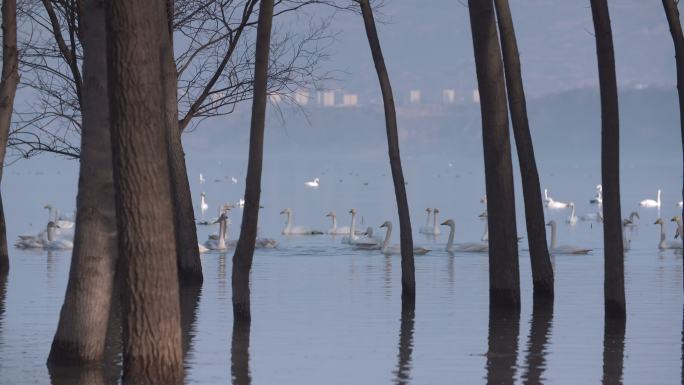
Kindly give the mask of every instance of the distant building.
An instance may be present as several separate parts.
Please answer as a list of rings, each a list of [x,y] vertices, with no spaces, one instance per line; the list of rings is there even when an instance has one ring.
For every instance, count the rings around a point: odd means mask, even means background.
[[[452,104],[456,102],[456,91],[453,89],[444,89],[442,92],[442,100],[444,104]]]
[[[329,107],[334,106],[335,104],[335,92],[333,91],[324,91],[322,94],[322,101],[324,106]]]
[[[419,90],[411,90],[409,96],[409,102],[412,104],[416,104],[420,103],[421,99],[421,91]]]
[[[358,104],[358,95],[356,94],[344,94],[343,97],[343,106],[357,106]]]
[[[295,101],[298,105],[303,106],[307,105],[309,102],[309,92],[304,90],[299,90],[295,92],[294,97]]]
[[[478,89],[474,89],[472,95],[472,99],[473,103],[479,104],[480,102],[480,94]]]

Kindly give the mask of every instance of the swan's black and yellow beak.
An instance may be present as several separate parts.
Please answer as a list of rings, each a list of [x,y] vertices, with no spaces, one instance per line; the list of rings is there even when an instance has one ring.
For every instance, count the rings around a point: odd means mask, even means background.
[[[449,220],[445,221],[439,225],[446,226],[444,225],[449,225],[448,221]]]

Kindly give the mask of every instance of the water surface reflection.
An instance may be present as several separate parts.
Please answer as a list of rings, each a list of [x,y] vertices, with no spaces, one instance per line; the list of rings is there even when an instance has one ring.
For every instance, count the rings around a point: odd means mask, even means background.
[[[530,330],[527,343],[526,365],[526,369],[522,376],[524,385],[534,385],[543,383],[543,376],[546,365],[547,346],[550,338],[553,316],[553,301],[549,301],[541,299],[535,298],[533,304],[533,310],[530,322]]]
[[[602,384],[622,384],[625,340],[625,329],[626,319],[617,319],[609,317],[605,317],[604,330],[603,353],[603,373]]]
[[[504,308],[489,307],[488,350],[486,356],[486,378],[487,384],[511,384],[515,383],[516,366],[518,350],[518,343],[520,314],[519,310],[515,310]]]
[[[231,376],[233,385],[251,385],[251,378],[249,366],[249,355],[250,335],[251,321],[234,322],[233,327],[231,345]]]
[[[400,324],[399,343],[398,361],[397,368],[393,373],[395,375],[394,379],[394,383],[398,385],[406,385],[410,383],[411,358],[413,350],[413,339],[415,315],[415,301],[403,300],[402,305],[401,317]]]

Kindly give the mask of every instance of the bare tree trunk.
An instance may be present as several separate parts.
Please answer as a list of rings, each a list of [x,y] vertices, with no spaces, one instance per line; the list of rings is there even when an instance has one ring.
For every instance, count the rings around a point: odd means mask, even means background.
[[[684,34],[682,30],[677,3],[673,0],[662,0],[666,16],[673,41],[675,50],[675,54],[677,74],[677,85],[679,102],[680,120],[682,147],[684,150]],[[684,183],[682,189],[682,194],[684,197]],[[681,215],[684,219],[684,207]]]
[[[48,360],[49,364],[78,366],[102,360],[109,316],[117,254],[116,221],[112,164],[107,76],[105,16],[104,0],[84,0],[81,21],[84,54],[83,75],[83,120],[79,186],[75,239],[68,284],[58,326]]]
[[[240,235],[233,259],[232,275],[233,303],[234,323],[251,320],[249,280],[257,234],[258,218],[260,203],[264,132],[267,96],[267,81],[271,32],[274,4],[273,0],[261,0],[259,11],[255,57],[254,95],[253,99],[250,132],[249,155],[244,198],[245,202]]]
[[[123,287],[123,383],[150,384],[162,383],[173,384],[182,382],[183,375],[178,276],[173,210],[167,142],[168,123],[167,114],[167,84],[164,80],[166,62],[172,53],[167,29],[166,5],[163,0],[140,2],[132,0],[122,0],[114,2],[106,2],[107,18],[107,57],[109,65],[109,86],[116,209]]]
[[[358,0],[363,17],[365,29],[381,89],[384,107],[390,165],[392,173],[397,204],[400,228],[402,279],[402,300],[415,301],[415,272],[412,233],[408,203],[400,155],[396,114],[391,85],[385,64],[374,20],[372,9],[368,0]]]
[[[174,205],[174,217],[179,280],[181,285],[202,285],[203,277],[198,247],[197,232],[184,152],[181,139],[182,130],[179,128],[177,101],[178,74],[173,55],[171,55],[166,63],[164,79],[168,92],[166,96],[167,125],[168,129],[167,142],[171,175],[172,198]],[[174,0],[166,0],[167,27],[170,43],[173,48],[173,26]]]
[[[544,214],[539,178],[527,113],[525,96],[521,72],[521,68],[514,26],[508,0],[494,0],[495,5],[501,42],[508,98],[513,129],[517,151],[522,183],[527,231],[533,281],[533,291],[535,297],[554,298],[554,275],[550,259],[547,242]]]
[[[596,39],[601,105],[602,130],[601,159],[603,194],[604,240],[604,288],[605,312],[607,316],[623,318],[626,314],[624,282],[624,258],[620,201],[619,166],[619,122],[618,99],[612,34],[607,0],[591,0],[591,6]]]
[[[486,187],[489,235],[489,265],[490,305],[520,309],[520,292],[517,237],[511,156],[503,66],[496,26],[492,0],[469,0],[469,9],[478,82],[480,92]]]
[[[3,42],[2,61],[2,71],[0,81],[0,179],[1,181],[12,115],[14,100],[19,79],[18,70],[17,32],[16,13],[16,0],[2,0],[2,38]],[[5,221],[2,203],[0,195],[0,274],[6,274],[9,269],[9,262]]]

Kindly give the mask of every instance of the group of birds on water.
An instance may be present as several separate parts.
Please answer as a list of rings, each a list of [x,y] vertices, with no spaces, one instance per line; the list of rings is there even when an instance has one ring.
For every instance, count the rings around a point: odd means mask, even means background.
[[[293,224],[293,209],[285,208],[279,213],[286,216],[285,226],[281,233],[286,236],[324,235],[342,236],[341,242],[359,250],[376,250],[386,255],[400,254],[400,245],[390,244],[393,226],[389,220],[379,225],[386,230],[384,238],[374,236],[373,226],[362,230],[356,227],[357,210],[353,208],[348,212],[351,216],[350,226],[338,226],[337,214],[332,210],[324,216],[330,218],[332,224],[327,232]],[[35,235],[20,235],[15,244],[16,248],[27,249],[66,250],[73,248],[74,225],[75,214],[70,217],[61,217],[59,211],[49,204],[43,207],[49,211],[47,228]],[[452,218],[439,223],[438,218],[440,212],[438,208],[426,208],[427,218],[425,224],[419,227],[419,233],[433,237],[441,234],[441,227],[448,227],[449,233],[444,250],[450,253],[459,252],[487,253],[489,248],[488,217],[486,209],[478,218],[485,222],[483,234],[479,241],[455,243],[456,225]],[[211,251],[223,251],[236,247],[238,241],[229,239],[230,213],[232,209],[245,207],[243,198],[234,203],[225,203],[219,207],[218,217],[208,220],[204,218],[209,206],[206,199],[206,195],[203,191],[200,196],[199,210],[201,214],[198,225],[219,225],[218,233],[209,235],[205,242],[198,244],[199,253]],[[590,200],[591,204],[599,206],[596,212],[577,216],[574,202],[567,203],[554,200],[545,188],[543,201],[546,208],[550,210],[571,209],[570,215],[565,222],[574,226],[578,221],[591,222],[602,222],[603,189],[601,185],[596,185],[596,197]],[[665,228],[665,223],[660,217],[653,223],[660,226],[660,240],[657,247],[661,250],[675,249],[681,251],[684,232],[681,216],[675,216],[670,220],[676,223],[675,240],[668,240]],[[558,244],[558,227],[555,220],[550,220],[547,224],[551,230],[549,249],[551,254],[589,254],[592,248]],[[623,222],[623,241],[625,250],[629,250],[631,242],[627,233],[628,229],[634,229],[638,226],[639,212],[632,212]],[[277,248],[278,240],[257,235],[255,248]],[[639,202],[640,207],[661,209],[661,191],[658,189],[656,199],[645,199]],[[424,255],[432,250],[417,245],[414,249],[414,255]],[[316,188],[320,182],[317,178],[304,184]],[[486,194],[479,201],[486,206],[487,200]],[[681,200],[676,206],[682,207]]]

